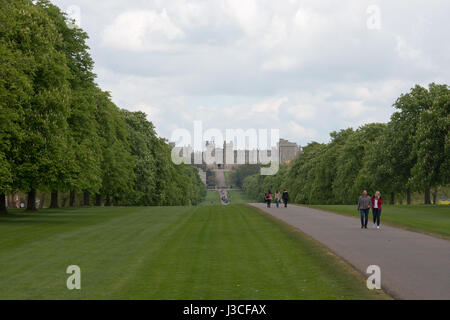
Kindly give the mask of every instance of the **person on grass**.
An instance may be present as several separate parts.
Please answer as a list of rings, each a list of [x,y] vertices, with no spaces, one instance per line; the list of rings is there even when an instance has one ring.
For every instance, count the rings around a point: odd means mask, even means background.
[[[288,204],[289,198],[289,194],[287,190],[285,188],[283,191],[282,198],[284,205],[284,206],[286,209]]]
[[[279,191],[280,190],[276,190],[275,194],[276,206],[278,209],[281,201],[281,195]]]
[[[364,190],[362,196],[359,197],[357,210],[360,212],[361,222],[361,226],[362,230],[363,228],[367,229],[368,220],[369,216],[369,211],[371,207],[372,199],[368,196],[367,191],[368,190]]]
[[[374,228],[380,229],[380,220],[382,208],[383,200],[379,191],[378,191],[374,194],[376,195],[372,197],[372,205],[373,223]]]
[[[267,204],[267,207],[270,208],[271,206],[271,202],[273,199],[272,193],[271,192],[269,188],[265,194],[265,200]]]

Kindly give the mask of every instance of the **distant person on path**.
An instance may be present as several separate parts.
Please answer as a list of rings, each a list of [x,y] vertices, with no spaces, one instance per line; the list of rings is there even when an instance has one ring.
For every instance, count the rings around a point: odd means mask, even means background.
[[[275,194],[276,206],[278,209],[281,201],[281,195],[279,191],[280,190],[276,190]]]
[[[270,190],[270,188],[265,194],[265,200],[267,204],[267,207],[270,208],[271,206],[271,202],[273,199],[272,194]]]
[[[369,213],[371,206],[372,199],[368,196],[367,191],[368,190],[363,190],[363,195],[359,197],[358,204],[358,211],[360,212],[361,220],[361,228],[363,228],[367,229],[367,225],[368,221]]]
[[[289,194],[287,190],[285,188],[283,191],[282,198],[284,205],[284,206],[286,209],[288,204],[289,198]]]
[[[380,219],[382,208],[383,200],[379,191],[376,191],[375,195],[376,196],[372,197],[372,207],[373,219],[374,227],[374,229],[376,224],[377,229],[380,229]]]

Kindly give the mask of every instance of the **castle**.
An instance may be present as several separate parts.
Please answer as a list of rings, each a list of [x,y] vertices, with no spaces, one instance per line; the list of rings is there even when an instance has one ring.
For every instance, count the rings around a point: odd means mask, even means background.
[[[248,150],[235,150],[234,145],[232,141],[228,142],[225,141],[222,147],[217,147],[214,142],[206,142],[206,151],[194,151],[191,146],[186,147],[181,150],[180,156],[184,158],[185,163],[198,164],[196,165],[203,164],[212,169],[232,169],[232,168],[247,164],[257,164],[264,163],[264,160],[269,158],[273,160],[272,156],[273,152],[278,152],[278,162],[282,164],[288,163],[294,160],[301,152],[302,148],[295,143],[282,139],[280,139],[276,148],[272,148],[272,150],[260,150],[256,149]]]

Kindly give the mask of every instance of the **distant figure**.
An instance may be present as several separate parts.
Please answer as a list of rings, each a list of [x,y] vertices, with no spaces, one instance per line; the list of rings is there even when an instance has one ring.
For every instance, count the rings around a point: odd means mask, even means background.
[[[273,199],[272,194],[270,190],[270,188],[265,194],[265,200],[267,204],[267,207],[270,208],[271,206],[271,202]]]
[[[375,195],[376,196],[372,197],[372,208],[373,218],[374,228],[380,229],[380,220],[382,208],[383,200],[379,191],[376,191]]]
[[[286,209],[288,204],[289,198],[289,194],[287,190],[285,188],[283,191],[282,198],[284,205],[284,206]]]
[[[281,201],[281,195],[279,191],[280,190],[276,190],[275,194],[276,206],[278,209]]]
[[[360,212],[361,222],[361,226],[362,230],[363,228],[367,229],[367,225],[368,221],[369,213],[371,206],[372,199],[367,195],[367,190],[363,190],[363,195],[359,197],[358,204],[358,211]]]

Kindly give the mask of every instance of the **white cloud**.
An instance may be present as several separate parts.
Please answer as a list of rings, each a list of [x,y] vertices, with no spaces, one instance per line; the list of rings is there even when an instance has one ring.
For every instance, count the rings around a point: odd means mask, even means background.
[[[396,47],[395,49],[398,55],[402,58],[406,58],[412,60],[417,60],[421,58],[421,52],[418,50],[412,47],[407,43],[405,39],[400,36],[397,36],[396,43]]]
[[[283,129],[283,134],[290,139],[294,140],[295,141],[309,141],[314,140],[318,138],[318,133],[313,129],[302,126],[297,123],[293,121],[289,121],[285,127]]]
[[[139,10],[127,11],[119,15],[113,22],[105,28],[103,35],[103,45],[122,50],[141,51],[166,50],[171,42],[184,36],[184,32],[174,24],[164,8],[160,13],[152,10]]]
[[[450,80],[450,43],[445,41],[450,24],[447,13],[450,9],[450,2],[434,1],[424,2],[400,0],[396,1],[378,0],[382,22],[380,30],[367,30],[367,8],[374,1],[296,0],[277,1],[269,0],[155,0],[150,1],[100,0],[77,0],[84,28],[90,36],[89,44],[95,59],[99,83],[102,88],[111,91],[114,100],[120,107],[147,112],[161,135],[168,137],[176,127],[191,128],[193,120],[203,120],[206,127],[225,128],[280,128],[283,136],[304,144],[313,139],[326,142],[331,131],[360,125],[369,121],[386,122],[394,110],[391,105],[400,94],[407,91],[416,84],[426,85],[432,81],[441,82]],[[74,4],[74,0],[52,0],[65,9]]]
[[[288,106],[284,112],[291,117],[297,121],[303,122],[316,119],[318,114],[317,115],[317,110],[318,108],[312,104],[306,103],[299,103],[301,104],[292,105]]]
[[[256,104],[251,107],[251,113],[262,113],[266,114],[271,117],[277,116],[280,108],[284,103],[288,101],[288,97],[284,97],[282,98],[278,98],[266,100]]]

